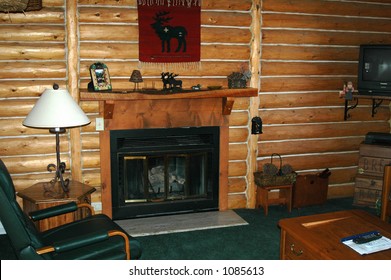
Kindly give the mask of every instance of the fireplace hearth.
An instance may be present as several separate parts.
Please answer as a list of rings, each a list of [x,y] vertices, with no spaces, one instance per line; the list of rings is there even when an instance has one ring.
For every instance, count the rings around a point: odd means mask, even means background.
[[[219,210],[219,155],[220,149],[219,145],[220,133],[218,126],[204,127],[161,128],[120,130],[110,130],[111,177],[112,191],[112,206],[113,220],[181,213],[215,210]]]

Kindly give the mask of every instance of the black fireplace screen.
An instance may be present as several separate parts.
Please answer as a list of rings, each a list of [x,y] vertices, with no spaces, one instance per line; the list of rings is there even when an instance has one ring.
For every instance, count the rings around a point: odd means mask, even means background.
[[[111,131],[111,150],[113,219],[119,219],[158,215],[182,212],[213,210],[218,210],[219,144],[219,127],[195,127],[193,128],[153,129],[133,130],[119,130]]]

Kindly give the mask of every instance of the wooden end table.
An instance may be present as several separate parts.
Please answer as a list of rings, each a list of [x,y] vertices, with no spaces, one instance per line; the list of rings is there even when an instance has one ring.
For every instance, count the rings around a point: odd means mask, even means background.
[[[53,186],[48,182],[37,183],[17,193],[18,196],[22,198],[23,204],[23,211],[27,214],[30,212],[47,208],[71,202],[73,201],[77,203],[86,203],[91,204],[91,195],[96,189],[80,182],[76,181],[69,181],[69,191],[67,194],[63,192],[61,186],[57,183]],[[78,211],[65,214],[59,216],[46,219],[36,222],[37,229],[40,231],[44,231],[76,220],[83,217],[87,214],[86,211]]]

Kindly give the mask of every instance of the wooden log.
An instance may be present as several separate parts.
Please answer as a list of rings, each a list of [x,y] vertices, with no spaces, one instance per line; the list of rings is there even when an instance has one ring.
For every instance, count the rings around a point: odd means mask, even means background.
[[[358,3],[336,2],[329,2],[325,5],[322,5],[321,13],[327,15],[355,16],[356,15],[376,17],[383,17],[387,18],[391,13],[391,7],[380,4],[367,2],[365,3]],[[272,11],[284,12],[309,13],[319,13],[319,3],[309,0],[296,0],[292,1],[288,0],[263,0],[263,10]]]
[[[32,42],[36,41],[61,42],[65,40],[65,32],[63,26],[53,25],[21,25],[17,26],[7,25],[0,25],[0,41],[28,41]]]
[[[322,122],[337,122],[343,120],[344,112],[344,108],[337,108],[331,107],[327,108],[317,107],[311,108],[302,108],[282,109],[264,110],[260,110],[260,114],[264,117],[264,124],[288,124],[299,123]],[[354,110],[348,111],[351,116],[351,120],[360,121],[364,121],[368,119],[371,115],[371,107],[356,107]],[[388,120],[390,117],[390,113],[389,108],[385,106],[382,106],[378,108],[376,115],[371,120]]]
[[[53,24],[53,23],[62,24],[64,23],[64,11],[62,7],[63,2],[60,7],[47,7],[45,2],[45,6],[41,10],[25,13],[0,13],[0,23],[25,24],[25,25],[30,24],[41,24],[45,22]],[[53,0],[49,2],[54,2]]]
[[[7,167],[10,173],[14,175],[22,173],[23,174],[35,172],[46,174],[47,172],[47,166],[52,163],[56,164],[56,156],[55,152],[50,155],[41,155],[38,157],[34,155],[30,156],[23,156],[7,157],[2,159]],[[66,166],[67,166],[66,171],[68,173],[70,165],[69,164],[69,158],[68,154],[61,154],[61,161],[65,162]],[[54,177],[55,173],[50,173]]]
[[[4,80],[6,81],[0,81],[0,97],[3,98],[34,97],[38,97],[42,94],[45,89],[53,87],[53,80],[16,80],[10,81]],[[60,88],[65,88],[65,82],[60,80],[56,81]]]
[[[319,16],[315,15],[312,16],[307,14],[289,14],[278,13],[274,14],[263,14],[263,27],[284,28],[306,28],[326,30],[344,30],[349,31],[353,30],[387,32],[390,30],[391,24],[388,20],[380,18],[368,18],[364,20],[362,18],[346,17],[323,16],[321,21],[319,20]]]
[[[357,84],[356,78],[353,78],[349,76],[343,77],[336,77],[338,76],[330,77],[304,77],[292,76],[288,78],[275,76],[276,77],[263,77],[261,80],[261,92],[281,92],[308,91],[334,91],[338,92],[347,80],[351,80],[353,84]]]
[[[228,197],[228,205],[229,209],[235,209],[246,208],[247,204],[247,200],[245,194],[230,194]]]
[[[248,150],[247,143],[243,143],[239,144],[230,144],[229,147],[229,160],[246,160],[248,155]]]
[[[228,176],[231,177],[242,176],[246,176],[247,172],[247,167],[248,167],[245,161],[230,161],[228,164]]]
[[[26,155],[47,154],[56,152],[55,139],[53,136],[47,136],[39,137],[33,136],[26,138],[0,138],[0,154],[3,156]],[[69,147],[68,136],[60,136],[60,152],[67,152]]]
[[[283,157],[283,164],[287,164],[291,165],[294,170],[302,170],[321,169],[337,167],[347,166],[353,166],[357,164],[359,155],[358,151],[351,151],[353,152],[333,153],[322,153],[316,154],[296,155],[287,157]],[[258,170],[262,170],[264,163],[270,163],[270,157],[258,159]]]
[[[27,43],[3,42],[5,43],[0,43],[0,60],[61,60],[65,60],[65,48],[64,43],[60,43],[48,44],[42,43],[38,45],[37,44]]]
[[[312,153],[333,152],[350,151],[357,150],[364,139],[361,135],[356,137],[340,138],[336,138],[329,139],[325,138],[317,139],[309,138],[311,139],[297,139],[278,141],[263,141],[259,142],[258,152],[258,156],[262,157],[270,155],[273,153],[277,153],[281,155],[298,154]]]
[[[247,141],[249,134],[248,128],[247,127],[241,128],[243,127],[230,127],[229,134],[229,142],[232,143],[239,142],[243,142]],[[1,122],[0,125],[1,127]]]
[[[367,32],[368,33],[346,32],[333,31],[321,32],[317,31],[307,30],[295,30],[273,29],[263,29],[263,43],[268,44],[303,44],[326,45],[351,45],[356,46],[362,44],[382,44],[389,42],[391,39],[385,39],[383,34]]]
[[[264,44],[262,47],[262,59],[274,60],[299,60],[322,61],[352,61],[357,62],[359,54],[359,46],[353,47],[340,46],[335,47],[314,45],[312,46],[303,45],[305,46],[275,45],[270,45]]]
[[[309,92],[289,93],[276,93],[266,94],[260,93],[259,97],[262,101],[259,108],[266,108],[268,109],[277,108],[308,107],[323,106],[343,106],[345,100],[339,97],[339,91],[315,92],[307,91]],[[366,99],[359,99],[359,105],[372,105],[372,100]],[[381,105],[387,105],[391,102],[385,99]],[[342,90],[342,84],[341,87]]]
[[[244,177],[239,178],[237,177],[233,178],[229,178],[229,185],[228,192],[231,193],[245,192],[247,187],[247,183]]]
[[[35,79],[40,78],[42,79],[55,78],[59,80],[64,79],[66,74],[66,66],[65,62],[31,62],[27,63],[21,62],[0,62],[0,76],[5,79],[6,78],[12,78],[17,77],[21,79]]]
[[[297,62],[288,61],[276,62],[275,61],[271,62],[266,61],[262,63],[262,74],[266,76],[270,76],[295,75],[322,75],[326,73],[330,75],[357,75],[357,65],[349,62],[341,62],[337,63],[333,61],[327,62],[322,62],[316,63],[316,61],[312,61],[306,62],[305,61]]]
[[[302,125],[304,124],[280,125],[264,126],[263,134],[260,137],[264,140],[277,140],[294,139],[334,137],[359,136],[364,136],[368,131],[389,132],[389,125],[385,122],[343,122],[339,123],[318,123]]]

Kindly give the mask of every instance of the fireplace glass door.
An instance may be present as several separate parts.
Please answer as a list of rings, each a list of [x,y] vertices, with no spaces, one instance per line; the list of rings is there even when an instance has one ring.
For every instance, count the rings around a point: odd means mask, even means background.
[[[160,215],[186,212],[218,210],[219,184],[219,127],[196,127],[192,128],[147,129],[135,130],[115,130],[110,132],[112,184],[112,201],[113,219],[121,219]]]
[[[124,156],[124,198],[126,203],[141,202],[152,202],[172,200],[178,200],[207,197],[207,153],[184,154],[170,154],[162,156]]]

